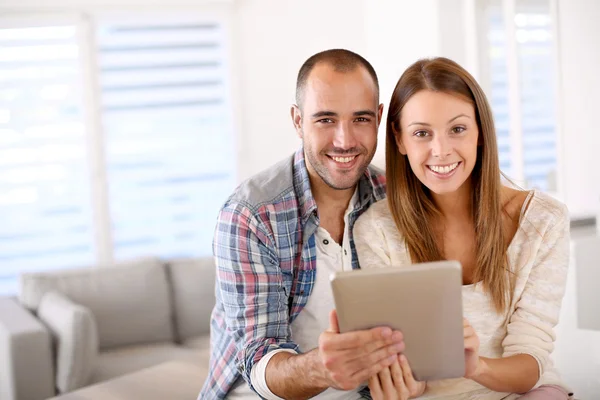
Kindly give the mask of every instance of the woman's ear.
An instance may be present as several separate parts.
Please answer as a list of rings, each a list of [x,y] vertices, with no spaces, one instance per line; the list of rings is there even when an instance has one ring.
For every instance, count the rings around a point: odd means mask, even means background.
[[[407,153],[405,148],[403,144],[402,145],[401,134],[395,125],[393,127],[393,131],[395,139],[396,144],[399,151],[402,155],[406,155]]]

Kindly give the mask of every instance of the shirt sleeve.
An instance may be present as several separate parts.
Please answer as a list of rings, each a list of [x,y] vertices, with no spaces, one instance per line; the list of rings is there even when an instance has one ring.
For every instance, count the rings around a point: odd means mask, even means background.
[[[558,322],[562,300],[565,292],[570,246],[569,217],[567,209],[563,206],[561,214],[556,217],[556,221],[545,233],[528,278],[521,296],[516,303],[515,310],[511,316],[507,328],[507,335],[503,341],[503,357],[519,354],[528,354],[535,358],[539,367],[539,374],[541,378],[550,360],[550,355],[554,348],[555,335],[554,328]]]
[[[284,400],[273,393],[269,388],[266,381],[266,369],[269,362],[272,357],[276,354],[282,352],[288,352],[292,353],[297,354],[295,351],[287,349],[278,349],[268,353],[256,363],[254,365],[251,372],[251,382],[254,389],[261,397],[267,400]]]
[[[213,248],[217,270],[217,290],[223,306],[226,331],[233,339],[237,347],[236,364],[246,382],[255,390],[251,381],[251,373],[253,366],[269,352],[279,349],[288,349],[299,353],[298,345],[291,341],[288,304],[289,291],[285,287],[275,245],[266,223],[260,219],[260,215],[245,205],[236,203],[225,205],[219,214],[213,244]]]
[[[360,268],[365,269],[379,268],[391,265],[391,260],[389,252],[387,248],[383,230],[377,223],[373,210],[369,209],[358,218],[353,227],[353,237],[359,262]]]

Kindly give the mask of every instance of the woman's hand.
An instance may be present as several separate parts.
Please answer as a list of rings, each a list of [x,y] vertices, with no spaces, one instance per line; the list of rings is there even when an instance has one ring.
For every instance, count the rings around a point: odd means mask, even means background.
[[[464,337],[465,359],[465,378],[472,379],[478,375],[481,363],[479,355],[479,349],[480,343],[477,334],[466,318],[463,318],[463,331]]]
[[[420,382],[415,380],[407,359],[404,355],[400,355],[396,361],[389,367],[385,368],[380,372],[369,379],[369,387],[373,400],[405,400],[417,397],[423,394],[426,388],[426,382]]]

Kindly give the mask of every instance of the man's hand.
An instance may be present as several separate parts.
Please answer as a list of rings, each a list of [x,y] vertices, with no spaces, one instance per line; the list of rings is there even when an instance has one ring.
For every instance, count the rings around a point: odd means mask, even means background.
[[[330,328],[320,335],[318,351],[322,365],[323,376],[328,386],[343,390],[350,390],[354,389],[398,360],[398,356],[405,348],[402,332],[394,331],[388,327],[379,327],[368,330],[351,332],[340,334],[336,312],[334,309],[330,314]]]

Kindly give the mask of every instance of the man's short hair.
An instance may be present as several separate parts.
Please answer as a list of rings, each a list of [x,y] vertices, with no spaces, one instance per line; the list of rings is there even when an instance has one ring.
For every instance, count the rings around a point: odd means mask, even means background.
[[[358,54],[345,49],[330,49],[318,53],[307,59],[301,67],[298,74],[296,86],[296,104],[300,107],[302,107],[304,93],[307,81],[310,74],[315,66],[320,63],[325,63],[331,65],[335,71],[343,73],[352,71],[361,66],[364,67],[371,77],[375,85],[377,102],[379,101],[379,84],[376,72],[370,63],[364,58]]]

